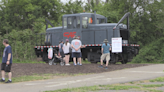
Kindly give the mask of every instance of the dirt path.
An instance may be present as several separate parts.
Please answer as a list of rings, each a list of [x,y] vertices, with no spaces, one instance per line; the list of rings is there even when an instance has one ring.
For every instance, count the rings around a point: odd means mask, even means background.
[[[85,64],[82,66],[76,66],[72,65],[70,66],[66,66],[54,65],[50,66],[47,64],[14,64],[13,63],[12,68],[13,77],[17,77],[25,75],[42,74],[57,74],[55,73],[63,74],[68,73],[66,74],[71,74],[88,73],[99,73],[112,71],[128,68],[130,68],[144,66],[149,65],[147,64],[123,64],[109,65],[108,69],[107,70],[103,69],[100,69],[98,66],[98,64]]]
[[[69,77],[61,78],[57,79],[53,79],[41,81],[26,82],[18,83],[4,84],[0,84],[0,88],[2,92],[42,92],[48,90],[54,90],[66,88],[79,87],[89,86],[98,85],[114,84],[119,83],[124,83],[134,81],[151,79],[162,76],[164,76],[164,72],[163,71],[164,69],[163,64],[155,64],[157,65],[152,65],[140,67],[126,69],[115,71],[108,72],[95,74],[86,75]],[[77,70],[76,69],[76,68],[85,70],[85,69],[79,66],[73,69]],[[104,71],[104,69],[98,68],[99,71]],[[115,66],[117,66],[116,64]]]

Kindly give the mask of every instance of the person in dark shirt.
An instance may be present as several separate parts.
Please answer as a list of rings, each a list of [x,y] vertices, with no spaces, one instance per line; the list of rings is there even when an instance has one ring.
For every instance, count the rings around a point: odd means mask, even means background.
[[[9,73],[8,74],[9,80],[5,83],[10,83],[13,81],[11,79],[12,75],[11,71],[12,59],[12,49],[10,45],[9,44],[7,39],[4,39],[3,42],[3,44],[5,47],[3,54],[2,62],[1,67],[2,79],[0,80],[1,82],[5,82],[5,72]]]
[[[59,46],[59,53],[62,58],[64,58],[64,53],[62,47],[63,49],[63,46],[64,42],[62,41],[60,41]]]

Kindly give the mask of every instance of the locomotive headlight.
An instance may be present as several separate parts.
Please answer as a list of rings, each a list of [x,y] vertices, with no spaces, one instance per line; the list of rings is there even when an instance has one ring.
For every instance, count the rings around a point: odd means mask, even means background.
[[[125,26],[127,25],[122,25],[123,28],[127,27]]]

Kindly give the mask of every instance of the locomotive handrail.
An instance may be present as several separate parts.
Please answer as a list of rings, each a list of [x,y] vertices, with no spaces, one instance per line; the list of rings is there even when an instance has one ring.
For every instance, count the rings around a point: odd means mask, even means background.
[[[113,29],[114,31],[118,25],[126,18],[127,18],[127,24],[128,28],[126,29],[129,29],[129,17],[128,17],[130,14],[130,12],[129,12],[125,14],[120,20],[117,24]]]
[[[45,19],[46,23],[46,30],[48,28],[48,24],[50,24],[53,28],[54,26],[49,20]]]

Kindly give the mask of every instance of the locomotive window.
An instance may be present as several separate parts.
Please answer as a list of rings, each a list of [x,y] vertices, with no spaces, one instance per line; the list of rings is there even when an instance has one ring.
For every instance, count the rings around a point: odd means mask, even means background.
[[[67,27],[67,18],[64,18],[63,21],[64,21],[63,26],[65,30]]]
[[[77,26],[75,27],[80,28],[80,17],[77,17]]]
[[[97,20],[97,24],[105,23],[105,19],[98,18]]]
[[[105,19],[101,19],[100,21],[100,25],[102,23],[105,23]]]
[[[70,29],[72,28],[72,17],[68,17],[68,21],[67,28]]]
[[[50,40],[50,33],[48,36],[48,43]]]
[[[82,28],[86,29],[87,27],[88,21],[88,17],[83,17],[82,20]]]
[[[47,35],[45,35],[45,43],[47,39]]]
[[[99,19],[97,19],[97,24],[99,24]]]
[[[72,22],[73,26],[74,30],[76,27],[76,17],[72,17],[73,19],[73,24]]]

